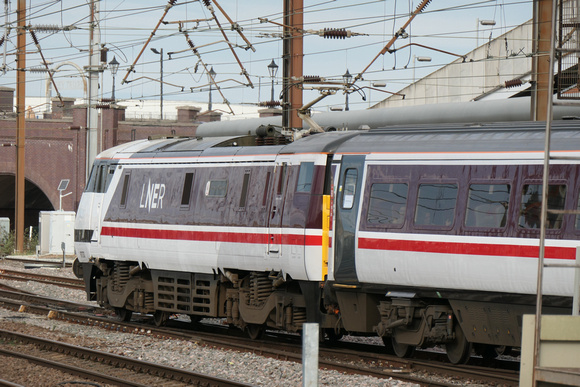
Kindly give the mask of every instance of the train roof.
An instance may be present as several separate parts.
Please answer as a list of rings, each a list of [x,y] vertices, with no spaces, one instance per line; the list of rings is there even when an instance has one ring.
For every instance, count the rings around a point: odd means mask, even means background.
[[[503,123],[429,125],[400,126],[358,131],[330,132],[310,135],[286,145],[256,146],[256,136],[240,136],[195,138],[187,137],[163,138],[137,141],[120,145],[105,151],[99,155],[98,159],[125,158],[140,158],[145,159],[183,157],[216,156],[266,155],[312,153],[366,153],[371,152],[400,153],[459,152],[463,153],[476,152],[510,152],[543,151],[544,147],[545,122],[511,122]],[[580,150],[580,121],[553,121],[552,126],[551,150]]]
[[[355,137],[346,141],[339,147],[338,152],[345,153],[388,152],[399,153],[440,153],[458,152],[462,153],[479,152],[519,152],[544,151],[546,122],[511,122],[507,123],[466,124],[437,125],[401,126],[378,129],[361,132]],[[580,121],[571,120],[552,122],[551,151],[567,151],[580,150]]]

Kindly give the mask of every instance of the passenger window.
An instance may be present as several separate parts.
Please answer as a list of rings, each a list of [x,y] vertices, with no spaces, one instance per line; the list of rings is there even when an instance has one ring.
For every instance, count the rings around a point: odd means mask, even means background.
[[[367,215],[367,220],[369,224],[374,224],[390,226],[400,226],[404,223],[408,191],[408,185],[405,183],[396,183],[388,184],[378,183],[372,185],[370,195],[369,207]]]
[[[416,226],[434,226],[450,228],[453,224],[458,189],[457,184],[421,184],[419,187],[416,211],[414,221]]]
[[[528,229],[540,229],[542,194],[542,184],[523,185],[522,197],[519,221],[519,226]],[[564,210],[565,204],[565,198],[567,189],[566,185],[548,185],[548,210]],[[546,229],[556,229],[561,227],[563,214],[554,214],[548,211]]]
[[[194,174],[192,173],[186,173],[185,176],[182,194],[181,203],[181,207],[188,208],[189,208],[191,200],[191,193],[193,184],[193,180]]]
[[[267,201],[268,194],[270,182],[271,174],[271,172],[267,172],[266,178],[263,195],[262,200],[262,206],[265,206]]]
[[[354,197],[355,199],[358,171],[355,169],[347,169],[345,173],[344,185],[343,189],[342,200],[342,209],[351,209],[354,204]]]
[[[507,221],[508,207],[510,196],[510,185],[506,184],[472,184],[469,188],[467,208],[465,222],[465,226],[469,227],[488,228],[500,228],[505,227]]]
[[[576,214],[575,226],[576,230],[580,230],[580,214],[578,214],[577,216]],[[578,200],[577,211],[580,211],[580,196]]]
[[[249,187],[250,175],[251,172],[248,170],[249,171],[245,171],[244,175],[243,180],[241,195],[239,204],[239,208],[244,208],[246,207],[247,197]]]
[[[212,197],[225,197],[227,192],[227,180],[209,180],[206,185],[205,196]]]
[[[311,162],[301,163],[298,179],[297,187],[295,192],[304,192],[306,193],[311,192],[312,183],[314,167],[314,163]]]
[[[282,168],[280,172],[279,177],[277,188],[277,195],[281,195],[283,192],[287,169],[287,164],[285,163],[284,162],[280,168]]]

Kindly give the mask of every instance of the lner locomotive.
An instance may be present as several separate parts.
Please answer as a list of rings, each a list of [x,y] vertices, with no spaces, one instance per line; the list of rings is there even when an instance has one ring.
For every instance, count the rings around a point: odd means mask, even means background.
[[[207,317],[222,318],[257,338],[266,328],[299,332],[304,322],[318,322],[326,337],[333,340],[344,334],[377,335],[399,356],[410,356],[415,348],[443,344],[452,363],[466,362],[472,349],[488,357],[500,348],[521,346],[521,315],[535,312],[542,190],[544,124],[527,123],[401,127],[360,131],[319,133],[282,145],[256,145],[256,137],[216,138],[170,138],[135,141],[106,150],[98,156],[79,206],[75,228],[76,274],[85,280],[87,297],[115,310],[120,319],[129,320],[133,312],[153,314],[155,323],[162,324],[173,314],[189,315],[194,322]],[[566,211],[580,209],[580,132],[577,122],[567,121],[553,124],[552,154],[560,156],[550,167],[545,258],[549,263],[569,263],[575,259],[580,231],[580,218]],[[544,313],[570,313],[574,288],[573,269],[549,266],[544,272]]]

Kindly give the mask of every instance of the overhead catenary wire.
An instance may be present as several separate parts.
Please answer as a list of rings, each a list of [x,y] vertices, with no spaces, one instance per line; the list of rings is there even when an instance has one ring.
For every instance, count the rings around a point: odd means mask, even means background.
[[[375,1],[358,2],[348,1],[338,3],[334,1],[319,1],[304,8],[305,15],[310,16],[305,22],[306,28],[314,27],[316,23],[332,22],[330,28],[342,28],[341,20],[348,20],[343,27],[359,29],[371,38],[352,43],[345,40],[334,39],[319,48],[309,49],[306,45],[305,60],[310,68],[313,64],[326,62],[335,55],[346,50],[356,50],[349,53],[349,59],[371,58],[364,51],[365,47],[384,46],[376,38],[382,35],[373,27],[381,23],[395,23],[405,17],[403,12],[390,12],[386,15],[380,14],[368,15],[369,24],[365,23],[365,18],[353,13],[352,10],[369,8],[375,3],[383,7],[383,3]],[[64,22],[78,28],[77,30],[41,38],[41,42],[46,60],[51,61],[69,60],[78,62],[86,60],[86,53],[81,51],[86,45],[84,36],[88,27],[86,15],[78,10],[86,6],[85,2],[70,8],[66,0],[43,2],[44,9],[33,3],[34,11],[30,19],[33,23],[39,21],[46,23],[42,18],[46,15],[65,15]],[[162,10],[164,5],[119,8],[115,3],[115,9],[103,11],[102,23],[108,23],[106,31],[110,39],[101,41],[110,48],[113,44],[118,47],[114,51],[129,54],[134,46],[136,53],[144,41],[144,33],[152,31],[146,25],[133,22],[120,22],[126,20],[143,20],[142,15],[149,15],[146,20],[151,20],[151,15]],[[266,51],[279,45],[279,39],[257,39],[257,33],[263,31],[275,32],[279,27],[269,28],[255,23],[256,11],[250,18],[247,12],[235,20],[257,50],[258,55],[249,58],[240,55],[240,59],[248,70],[248,75],[254,83],[266,69],[256,65],[263,61],[272,59],[272,55]],[[188,69],[193,69],[193,64],[183,64],[191,60],[191,56],[185,54],[174,57],[173,64],[174,71],[168,72],[168,82],[186,86],[186,90],[197,85],[189,76]],[[433,2],[423,14],[447,13],[469,8],[476,10],[492,9],[498,5],[493,1],[464,1],[461,6],[447,3]],[[222,69],[219,74],[232,74],[227,78],[234,78],[236,72],[230,66],[237,65],[236,61],[220,54],[231,48],[224,46],[200,50],[201,55],[215,66]],[[390,69],[389,65],[386,70],[378,66],[367,70],[365,78],[372,77],[393,85],[400,84],[397,80],[402,73],[397,69]],[[442,39],[451,39],[460,41],[473,38],[473,28],[459,28],[448,31],[429,30],[429,35]],[[215,39],[216,34],[222,34],[215,28],[202,27],[191,35],[197,43],[204,43],[208,39]],[[169,39],[178,34],[173,28],[160,27],[152,41],[172,44]],[[158,73],[148,67],[155,62],[141,59],[134,67],[138,74],[155,78]],[[142,96],[146,98],[154,98],[157,93],[151,92],[146,85],[149,80],[142,79],[134,82],[132,86],[140,89],[144,86]],[[183,6],[187,3],[193,10],[190,15],[201,16],[202,3],[195,1],[186,2],[178,1],[175,6]],[[245,86],[235,85],[229,87],[223,83],[219,83],[223,91],[228,90],[228,100],[235,96],[232,91],[239,90]],[[261,13],[272,19],[281,18],[281,12],[274,12],[270,10]],[[339,9],[344,14],[348,14],[349,18],[329,16],[329,11]],[[529,3],[521,1],[509,1],[502,5],[504,13],[510,4]],[[419,39],[432,39],[423,34],[413,34],[414,41],[419,42]],[[13,56],[7,59],[7,69],[14,66]],[[10,40],[5,43],[9,53],[13,51],[13,45]],[[74,48],[62,38],[64,33],[70,38]],[[310,73],[321,73],[324,77],[329,75],[316,70],[304,69]],[[0,82],[7,84],[8,78],[4,77]],[[252,94],[246,93],[244,98],[252,98]],[[122,71],[127,70],[128,65],[122,65]],[[188,94],[176,92],[176,96]],[[187,76],[189,80],[183,81],[183,76]],[[34,65],[34,54],[30,62]],[[49,45],[45,39],[52,39]],[[432,8],[433,4],[441,8]],[[111,78],[104,77],[105,82]],[[175,70],[176,63],[180,66]],[[170,11],[169,15],[176,15]],[[356,67],[349,64],[349,68]],[[171,70],[172,65],[166,67]],[[56,77],[57,81],[63,77]],[[77,75],[67,72],[73,76]]]
[[[134,70],[135,64],[136,64],[157,30],[165,17],[169,11],[173,6],[177,0],[169,0],[164,10],[164,13],[151,33],[148,40],[146,41],[141,50],[135,59],[133,63],[129,68],[126,74],[121,83],[126,83],[128,75]]]

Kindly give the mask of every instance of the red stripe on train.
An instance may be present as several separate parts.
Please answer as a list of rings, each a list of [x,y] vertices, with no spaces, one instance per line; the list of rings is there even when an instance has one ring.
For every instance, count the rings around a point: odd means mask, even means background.
[[[430,241],[420,241],[368,238],[358,238],[358,247],[363,249],[378,250],[393,250],[415,252],[438,253],[469,255],[477,255],[500,256],[523,257],[537,258],[539,255],[539,246],[532,246],[493,244],[468,243]],[[572,247],[561,247],[545,246],[545,258],[569,259],[573,260],[576,256],[576,249]]]
[[[321,246],[322,236],[283,234],[244,233],[222,232],[198,231],[174,230],[148,229],[133,228],[103,227],[101,231],[101,236],[123,237],[134,238],[158,239],[175,240],[214,242],[247,243],[258,244],[267,244],[270,237],[274,237],[274,243],[279,243],[285,245],[292,245]]]

